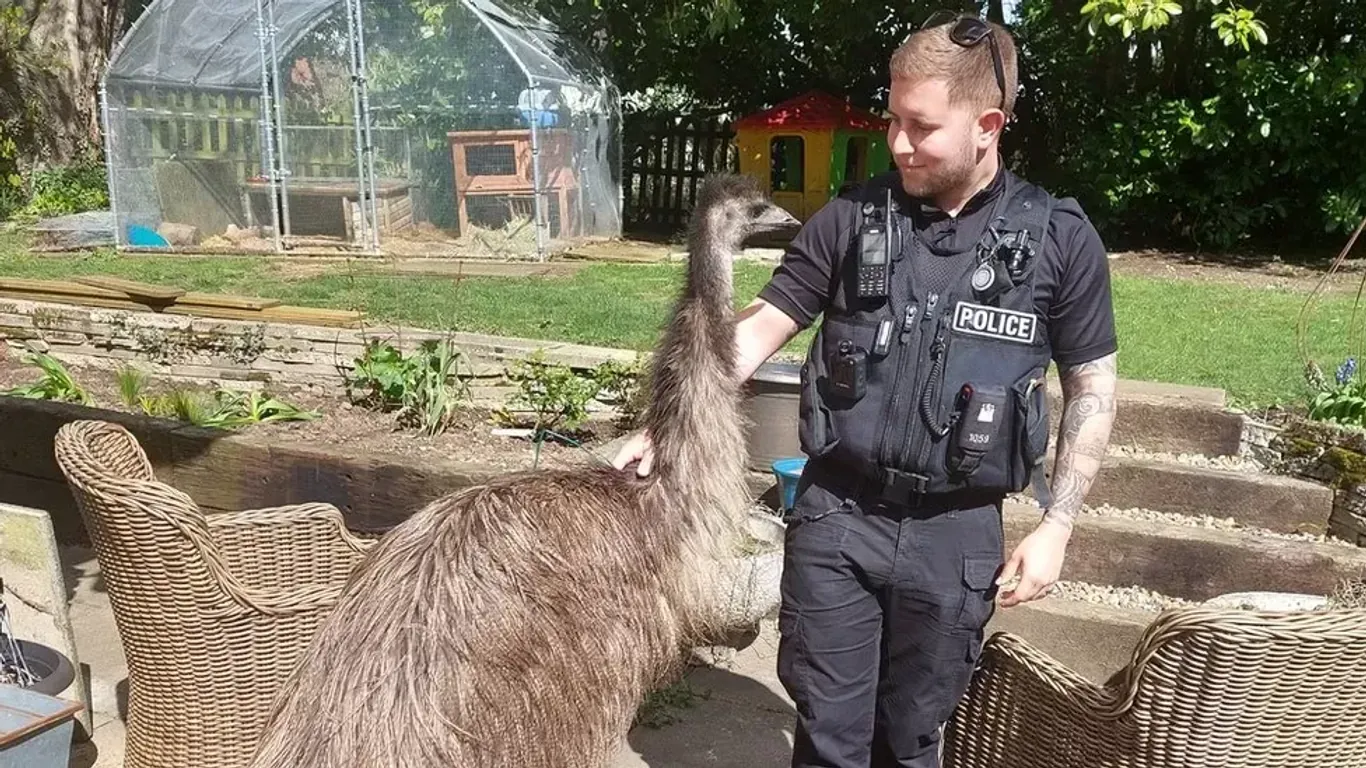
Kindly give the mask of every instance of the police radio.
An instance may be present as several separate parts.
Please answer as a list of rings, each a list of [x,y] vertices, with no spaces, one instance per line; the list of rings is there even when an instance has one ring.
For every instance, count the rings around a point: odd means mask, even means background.
[[[888,187],[886,203],[879,221],[869,221],[874,209],[873,203],[868,202],[863,205],[864,220],[859,232],[859,240],[856,291],[859,298],[886,298],[889,294],[890,240],[888,231],[891,202],[891,191]]]

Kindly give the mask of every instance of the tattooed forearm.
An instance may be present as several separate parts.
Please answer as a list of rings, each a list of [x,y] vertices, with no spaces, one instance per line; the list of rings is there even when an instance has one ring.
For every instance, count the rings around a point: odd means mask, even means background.
[[[1053,503],[1044,516],[1044,520],[1071,527],[1082,506],[1082,502],[1100,468],[1105,455],[1115,414],[1116,356],[1112,354],[1094,361],[1060,369],[1064,406],[1057,444],[1055,466],[1051,486]]]

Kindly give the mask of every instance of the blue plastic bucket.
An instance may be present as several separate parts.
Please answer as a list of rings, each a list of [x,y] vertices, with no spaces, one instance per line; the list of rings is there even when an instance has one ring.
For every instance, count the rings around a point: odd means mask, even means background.
[[[806,457],[789,457],[775,460],[772,464],[772,470],[776,476],[783,510],[791,510],[795,505],[798,482],[807,461]]]

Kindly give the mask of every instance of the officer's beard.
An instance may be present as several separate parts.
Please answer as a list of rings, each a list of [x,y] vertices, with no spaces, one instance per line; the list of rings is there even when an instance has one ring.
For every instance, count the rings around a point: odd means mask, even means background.
[[[918,178],[909,179],[903,174],[901,179],[903,187],[908,195],[932,201],[941,206],[947,201],[957,201],[963,191],[973,184],[979,159],[972,145],[965,141],[959,153],[942,161],[934,168],[919,168]]]

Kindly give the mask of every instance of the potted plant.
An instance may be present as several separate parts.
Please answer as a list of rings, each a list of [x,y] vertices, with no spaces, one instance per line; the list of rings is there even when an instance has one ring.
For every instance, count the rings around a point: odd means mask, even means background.
[[[784,554],[782,548],[785,526],[780,519],[769,513],[756,511],[749,514],[745,534],[737,544],[735,554],[721,562],[717,572],[714,592],[718,616],[727,635],[722,644],[735,650],[742,650],[757,639],[761,620],[775,616],[782,600],[780,588]]]

